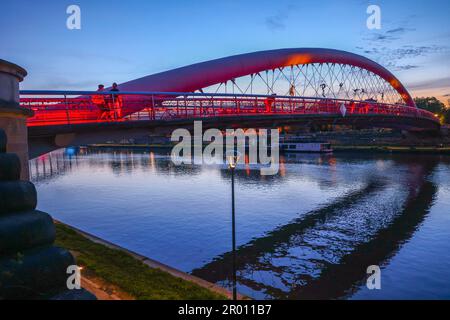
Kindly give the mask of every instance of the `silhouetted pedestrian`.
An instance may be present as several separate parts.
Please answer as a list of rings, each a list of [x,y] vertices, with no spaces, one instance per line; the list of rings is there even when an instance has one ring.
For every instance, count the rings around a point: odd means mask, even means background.
[[[122,117],[122,100],[121,96],[116,94],[112,94],[111,97],[112,101],[112,105],[117,119],[123,118]],[[112,86],[113,87],[109,90],[112,92],[119,92],[119,91],[117,83],[113,83]]]

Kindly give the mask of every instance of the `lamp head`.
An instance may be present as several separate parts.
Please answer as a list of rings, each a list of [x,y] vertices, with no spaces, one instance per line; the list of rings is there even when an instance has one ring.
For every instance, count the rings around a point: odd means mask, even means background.
[[[240,158],[240,153],[237,151],[231,151],[226,153],[226,160],[228,165],[230,169],[234,169],[236,166]]]

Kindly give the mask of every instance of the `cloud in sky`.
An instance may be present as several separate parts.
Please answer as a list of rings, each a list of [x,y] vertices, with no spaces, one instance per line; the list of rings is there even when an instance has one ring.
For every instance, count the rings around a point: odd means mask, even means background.
[[[422,66],[413,60],[414,58],[425,57],[429,55],[448,52],[448,48],[444,46],[433,45],[429,46],[423,46],[405,45],[401,47],[391,47],[387,46],[366,48],[358,47],[356,49],[362,50],[365,54],[370,56],[381,62],[386,67],[395,71],[400,71],[420,68]]]
[[[400,39],[399,37],[395,35],[391,35],[386,33],[373,33],[366,38],[364,39],[370,42],[386,42]]]
[[[422,81],[410,84],[408,87],[412,90],[425,90],[439,88],[446,88],[450,87],[450,77],[448,76],[436,79]]]
[[[410,58],[414,58],[422,56],[426,56],[430,54],[440,53],[444,53],[449,48],[445,46],[432,45],[430,46],[423,46],[405,45],[401,47],[392,48],[387,46],[367,48],[363,50],[367,54],[374,55],[383,59],[383,60],[388,59],[389,61],[394,60],[402,60]]]
[[[408,31],[414,31],[417,29],[412,28],[398,27],[397,28],[391,29],[386,31],[387,34],[402,34]]]
[[[449,47],[444,45],[397,45],[400,43],[412,32],[417,30],[414,28],[403,26],[395,26],[383,32],[370,33],[363,38],[364,45],[356,48],[361,50],[366,54],[379,61],[386,67],[394,71],[402,71],[420,68],[421,66],[416,58],[429,56],[430,55],[448,52]]]
[[[275,31],[286,29],[286,22],[289,18],[289,14],[294,8],[295,10],[295,6],[291,4],[288,4],[284,10],[280,10],[276,13],[272,15],[266,17],[265,22],[265,24],[270,30]]]
[[[409,32],[415,31],[415,29],[413,28],[401,27],[395,27],[397,28],[388,29],[387,31],[383,32],[373,32],[369,34],[364,37],[364,40],[371,42],[385,43],[390,42],[401,39],[402,36]]]
[[[384,31],[366,31],[362,38],[362,42],[356,48],[365,55],[377,61],[388,69],[394,72],[402,72],[402,79],[413,95],[426,95],[435,96],[443,100],[447,98],[448,88],[450,85],[450,80],[449,73],[445,74],[445,65],[450,59],[450,48],[447,41],[442,41],[443,38],[448,39],[448,34],[437,33],[422,38],[418,40],[416,35],[420,34],[420,30],[413,27],[409,24],[417,22],[413,19],[409,19],[396,25],[392,25]],[[435,74],[437,62],[442,65],[442,73]]]
[[[265,22],[268,28],[272,30],[281,30],[286,28],[285,20],[288,18],[287,14],[283,13],[278,13],[277,15],[273,15],[266,18]]]
[[[450,86],[450,76],[445,76],[447,77],[443,77],[436,79],[432,79],[410,83],[407,87],[414,96],[433,96],[445,103],[450,108],[450,93],[448,93],[448,89]]]
[[[415,69],[419,67],[418,65],[412,65],[408,64],[406,65],[396,66],[396,69],[399,70],[408,70]]]

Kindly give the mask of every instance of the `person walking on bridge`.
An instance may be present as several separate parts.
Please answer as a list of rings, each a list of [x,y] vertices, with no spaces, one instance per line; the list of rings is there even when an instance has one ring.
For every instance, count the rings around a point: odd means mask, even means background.
[[[275,102],[276,94],[273,94],[265,98],[264,102],[265,106],[265,112],[267,113],[271,113],[272,111],[273,106]]]
[[[122,98],[120,95],[116,94],[111,94],[112,106],[114,110],[115,118],[117,119],[121,119],[122,117]],[[117,83],[113,83],[112,86],[113,87],[109,90],[112,92],[119,92],[119,91]]]
[[[98,95],[93,95],[92,98],[92,103],[98,107],[100,112],[99,119],[100,120],[104,120],[111,119],[110,111],[105,100],[105,96],[100,94]],[[104,85],[99,83],[98,87],[97,92],[103,92],[104,90]]]

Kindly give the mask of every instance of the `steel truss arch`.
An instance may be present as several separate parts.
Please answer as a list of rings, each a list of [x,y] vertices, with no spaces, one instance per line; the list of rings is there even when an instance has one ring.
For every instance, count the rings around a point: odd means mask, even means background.
[[[407,90],[399,80],[389,71],[379,64],[363,56],[340,50],[316,48],[294,48],[263,51],[232,56],[199,63],[155,74],[120,84],[121,90],[126,91],[192,92],[199,91],[215,85],[220,87],[221,84],[233,83],[233,91],[236,84],[236,78],[251,76],[251,82],[258,77],[265,81],[269,88],[269,73],[278,70],[282,73],[277,76],[286,77],[283,72],[285,68],[304,68],[303,72],[309,73],[308,82],[315,88],[317,96],[335,93],[334,88],[329,84],[335,81],[340,68],[341,76],[345,70],[348,77],[352,77],[356,82],[351,89],[348,84],[343,83],[342,87],[346,86],[347,94],[346,98],[352,98],[358,100],[375,99],[375,92],[377,99],[382,101],[387,92],[393,96],[398,95],[404,105],[415,108],[415,103]],[[337,71],[321,74],[324,66],[337,66]],[[322,76],[328,77],[327,81],[321,84]],[[349,90],[354,90],[354,97],[348,95]],[[398,103],[399,101],[390,100],[389,103]],[[372,89],[368,93],[367,86]],[[239,87],[239,90],[244,92],[243,88]],[[378,80],[383,79],[384,83]],[[300,96],[300,92],[295,93]],[[373,91],[378,88],[377,92]]]

